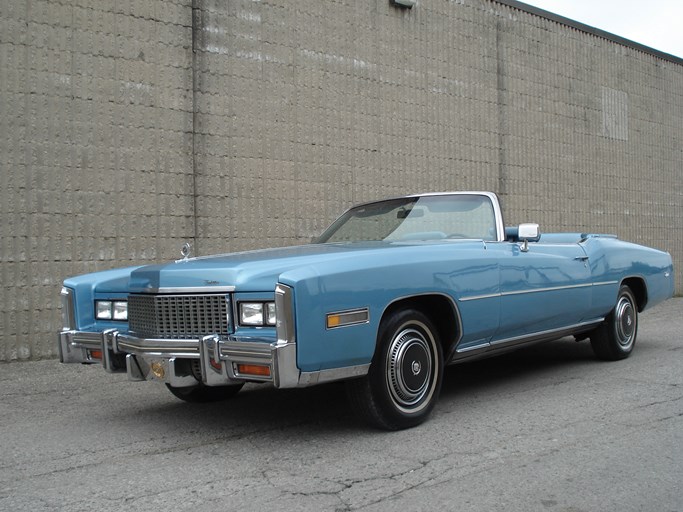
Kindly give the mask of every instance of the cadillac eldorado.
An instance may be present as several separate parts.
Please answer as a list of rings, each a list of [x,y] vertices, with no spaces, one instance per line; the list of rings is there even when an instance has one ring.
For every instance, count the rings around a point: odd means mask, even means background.
[[[672,260],[669,253],[623,241],[612,235],[584,233],[541,233],[537,223],[506,227],[497,195],[489,192],[458,192],[415,195],[366,203],[350,208],[313,243],[299,246],[191,258],[185,245],[182,258],[168,263],[109,270],[65,279],[61,293],[63,328],[58,337],[61,362],[99,364],[108,372],[125,372],[129,379],[160,381],[180,400],[200,402],[222,400],[234,396],[246,382],[268,383],[276,388],[304,387],[344,379],[352,407],[364,420],[377,427],[391,430],[412,427],[426,420],[437,402],[445,366],[471,361],[537,343],[573,335],[578,341],[589,340],[598,359],[617,360],[629,357],[636,343],[639,313],[672,296],[674,289]]]

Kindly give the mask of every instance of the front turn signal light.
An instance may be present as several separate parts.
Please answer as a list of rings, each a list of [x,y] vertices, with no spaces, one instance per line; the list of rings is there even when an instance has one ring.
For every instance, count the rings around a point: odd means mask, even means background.
[[[271,372],[270,367],[265,365],[241,364],[237,364],[237,370],[240,375],[251,375],[265,377],[271,377]]]

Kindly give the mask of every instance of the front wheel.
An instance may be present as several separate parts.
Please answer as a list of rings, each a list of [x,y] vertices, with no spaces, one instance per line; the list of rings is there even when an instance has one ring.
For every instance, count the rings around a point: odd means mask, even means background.
[[[190,387],[175,387],[167,384],[168,388],[173,395],[184,401],[194,403],[206,403],[226,400],[233,397],[241,390],[243,383],[226,386],[207,386],[200,384]]]
[[[597,357],[604,360],[619,360],[628,357],[633,350],[636,341],[638,324],[638,309],[634,294],[628,285],[622,285],[619,291],[615,307],[600,326],[590,333],[591,346]]]
[[[438,398],[442,382],[443,366],[442,350],[437,331],[431,321],[421,311],[406,309],[395,313],[382,321],[379,332],[377,348],[368,373],[365,377],[347,382],[347,391],[352,406],[360,416],[373,426],[389,430],[405,429],[422,423],[430,414]]]

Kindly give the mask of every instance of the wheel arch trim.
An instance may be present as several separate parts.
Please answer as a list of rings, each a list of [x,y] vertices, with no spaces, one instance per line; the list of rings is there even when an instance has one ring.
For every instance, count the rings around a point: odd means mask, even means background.
[[[433,322],[438,332],[443,353],[444,361],[448,361],[455,350],[463,335],[462,328],[462,319],[454,297],[442,292],[424,292],[422,293],[406,295],[395,298],[387,304],[381,312],[378,323],[376,339],[378,338],[382,323],[391,311],[400,309],[401,305],[413,305],[412,307],[419,310]],[[450,318],[443,318],[442,316],[436,315],[426,307],[425,301],[431,299],[436,299],[443,304],[448,304],[450,311]],[[453,327],[455,336],[443,336],[451,325]]]
[[[638,312],[642,312],[646,308],[648,300],[648,293],[646,280],[643,276],[637,275],[633,275],[622,278],[618,289],[625,285],[630,288],[635,298],[637,304]]]

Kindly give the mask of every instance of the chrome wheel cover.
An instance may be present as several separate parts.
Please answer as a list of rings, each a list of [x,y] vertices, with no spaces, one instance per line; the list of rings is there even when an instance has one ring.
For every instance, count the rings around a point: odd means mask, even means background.
[[[419,324],[422,330],[408,325],[398,330],[391,342],[387,352],[386,369],[386,375],[387,385],[393,402],[402,412],[411,413],[417,412],[428,405],[435,386],[438,368],[435,367],[434,354],[436,353],[435,342],[425,326]],[[412,326],[419,323],[412,321]]]
[[[614,315],[614,325],[616,338],[620,346],[623,350],[629,350],[634,341],[637,324],[637,319],[633,303],[627,295],[623,295],[619,299],[615,308]]]

